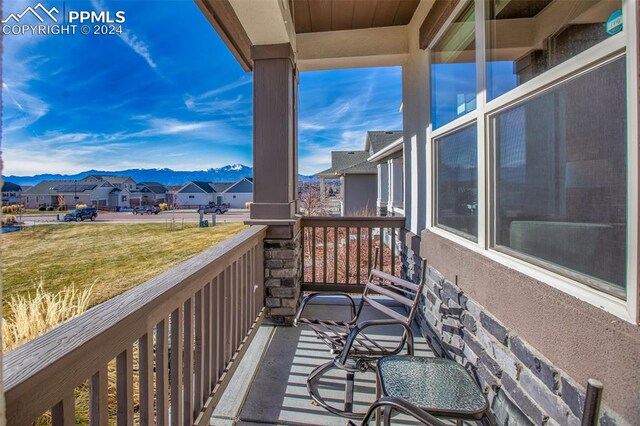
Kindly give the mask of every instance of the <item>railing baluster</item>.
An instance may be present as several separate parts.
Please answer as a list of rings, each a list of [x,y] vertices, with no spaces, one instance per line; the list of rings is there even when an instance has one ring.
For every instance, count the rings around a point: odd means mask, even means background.
[[[384,228],[380,227],[379,230],[379,269],[380,271],[384,271],[384,240],[383,242],[384,236],[383,238],[384,232]]]
[[[396,268],[395,270],[396,262],[395,253],[396,237],[396,233],[394,228],[389,228],[389,229],[391,236],[391,245],[390,249],[391,255],[391,275],[396,275]]]
[[[338,264],[339,242],[339,235],[338,228],[334,227],[334,261],[334,274],[333,283],[336,284],[339,282],[338,275]]]
[[[170,372],[171,394],[171,413],[170,417],[172,426],[180,426],[182,422],[183,412],[183,403],[182,380],[183,367],[182,362],[183,355],[182,338],[182,306],[180,306],[171,313],[171,364]]]
[[[202,291],[197,291],[194,300],[195,301],[194,312],[195,316],[194,339],[195,344],[194,349],[194,412],[197,413],[202,409],[204,396],[203,387],[202,344],[203,321],[202,316]]]
[[[75,426],[75,396],[73,391],[69,392],[71,393],[66,394],[64,398],[54,406],[51,410],[52,422],[52,426]]]
[[[311,241],[311,246],[310,246],[312,262],[312,282],[315,283],[317,282],[316,277],[316,229],[315,227],[311,227],[311,234],[312,232]]]
[[[193,381],[193,326],[192,297],[185,301],[183,306],[184,316],[184,362],[183,381],[184,403],[183,409],[184,413],[183,426],[192,426],[194,418],[193,405],[194,396]]]
[[[327,283],[327,250],[328,252],[327,245],[327,226],[323,227],[323,282]]]
[[[235,337],[233,351],[235,353],[240,344],[241,336],[241,291],[242,274],[241,261],[235,262],[236,274],[236,278],[234,282],[235,305],[235,310],[234,314],[235,318]]]
[[[207,321],[209,322],[208,345],[208,372],[209,394],[214,390],[217,381],[216,372],[216,359],[215,352],[216,348],[217,330],[216,331],[217,323],[215,317],[216,306],[215,295],[217,278],[213,278],[209,284],[209,294],[208,298],[209,312]]]
[[[211,371],[210,369],[211,377],[212,389],[215,388],[219,375],[218,365],[219,361],[219,312],[220,308],[219,297],[219,276],[214,278],[211,284],[211,314],[212,318],[211,351]]]
[[[359,225],[356,229],[357,240],[356,255],[357,259],[356,266],[356,282],[357,284],[361,284],[361,228]]]
[[[166,425],[168,422],[169,404],[168,385],[168,319],[164,319],[156,325],[156,416],[158,425]]]
[[[373,228],[369,227],[367,229],[368,237],[367,235],[368,245],[368,252],[367,269],[367,273],[376,266],[372,264],[373,252]]]
[[[212,390],[210,378],[210,349],[211,345],[210,341],[211,333],[211,311],[210,304],[211,300],[210,289],[210,285],[208,282],[204,288],[202,303],[203,307],[203,322],[202,355],[202,364],[203,372],[202,376],[203,384],[203,399],[205,402]]]
[[[153,346],[153,328],[138,340],[139,346],[139,352],[138,356],[139,364],[139,382],[140,404],[140,423],[145,426],[155,424],[154,419],[154,398],[153,373],[154,369]]]
[[[108,425],[108,369],[107,365],[105,365],[89,379],[89,423],[91,426]],[[142,403],[143,399],[141,393],[141,417],[142,415]],[[140,364],[140,370],[142,373],[142,364]],[[141,418],[141,424],[151,424],[149,423],[143,423]],[[142,392],[142,385],[139,390]]]
[[[345,274],[345,283],[348,284],[350,283],[350,227],[346,227],[345,239],[346,249],[346,256],[345,263],[346,267]]]
[[[224,354],[224,366],[226,370],[227,364],[231,358],[232,350],[232,298],[231,285],[233,278],[233,270],[232,266],[229,266],[225,275],[225,304],[224,302],[225,310],[225,321],[224,319],[225,327],[225,336],[223,340],[225,345]]]
[[[117,402],[117,426],[133,426],[133,347],[129,346],[127,349],[119,354],[116,359],[116,380]]]

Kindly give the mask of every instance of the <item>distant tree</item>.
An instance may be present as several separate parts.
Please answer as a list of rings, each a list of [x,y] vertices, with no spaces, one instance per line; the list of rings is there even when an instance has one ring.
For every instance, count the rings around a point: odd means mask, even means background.
[[[57,197],[58,206],[64,206],[65,204],[65,199],[64,195],[60,194]]]
[[[300,188],[299,197],[301,213],[305,216],[319,216],[327,214],[321,195],[319,183],[306,183]]]

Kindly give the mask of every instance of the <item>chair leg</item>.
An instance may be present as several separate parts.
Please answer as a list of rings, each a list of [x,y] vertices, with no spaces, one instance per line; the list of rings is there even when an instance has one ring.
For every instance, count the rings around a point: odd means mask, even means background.
[[[391,407],[385,407],[383,410],[383,415],[382,413],[383,419],[383,425],[386,426],[390,426],[391,424],[391,411],[392,411]]]
[[[344,412],[353,412],[354,390],[355,373],[349,371],[346,373],[345,390],[345,397]]]

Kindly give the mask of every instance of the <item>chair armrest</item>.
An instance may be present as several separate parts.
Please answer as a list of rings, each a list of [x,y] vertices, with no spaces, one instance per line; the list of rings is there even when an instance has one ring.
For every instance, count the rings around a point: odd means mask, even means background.
[[[379,409],[386,409],[395,410],[404,414],[412,417],[427,426],[446,426],[446,424],[420,408],[402,399],[394,397],[383,397],[374,402],[369,408],[361,424],[362,425],[367,425],[370,421],[374,413]]]
[[[355,302],[351,296],[346,293],[338,292],[315,292],[309,294],[304,297],[293,321],[294,326],[297,326],[304,310],[307,304],[313,299],[318,296],[325,296],[327,295],[344,297],[348,299],[351,307],[352,317],[349,323],[352,323],[356,318],[356,306]]]
[[[413,355],[414,351],[414,339],[411,327],[404,322],[394,319],[382,319],[380,320],[372,320],[364,321],[355,325],[351,330],[347,338],[343,349],[340,355],[339,362],[344,365],[346,364],[348,359],[350,350],[358,335],[366,329],[370,327],[379,326],[397,326],[399,325],[403,327],[406,335],[406,339],[408,354]],[[401,350],[405,343],[404,338],[397,350]]]

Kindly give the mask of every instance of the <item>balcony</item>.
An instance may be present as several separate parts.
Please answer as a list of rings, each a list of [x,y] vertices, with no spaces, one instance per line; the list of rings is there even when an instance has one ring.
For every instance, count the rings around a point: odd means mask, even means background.
[[[4,372],[8,425],[41,423],[58,425],[87,424],[182,424],[186,425],[231,424],[236,421],[272,423],[343,424],[344,420],[313,404],[304,386],[310,370],[331,357],[325,345],[303,327],[276,326],[274,322],[282,312],[265,306],[265,262],[265,247],[269,247],[268,226],[255,225],[136,288],[95,307],[38,338],[5,355]],[[401,218],[305,218],[301,224],[306,283],[297,288],[320,291],[346,290],[360,293],[372,262],[389,273],[400,269],[395,232],[404,224]],[[348,308],[331,296],[323,296],[309,309],[312,316],[336,319],[349,314]],[[355,385],[355,410],[364,410],[374,400],[375,378],[369,374]],[[328,401],[339,401],[344,390],[332,375],[322,379],[320,387]],[[385,345],[400,340],[401,330],[376,330],[372,332]],[[429,353],[426,343],[418,339],[416,345],[419,353]],[[365,315],[371,319],[380,317],[379,311],[366,310]],[[390,309],[404,309],[391,304]]]

